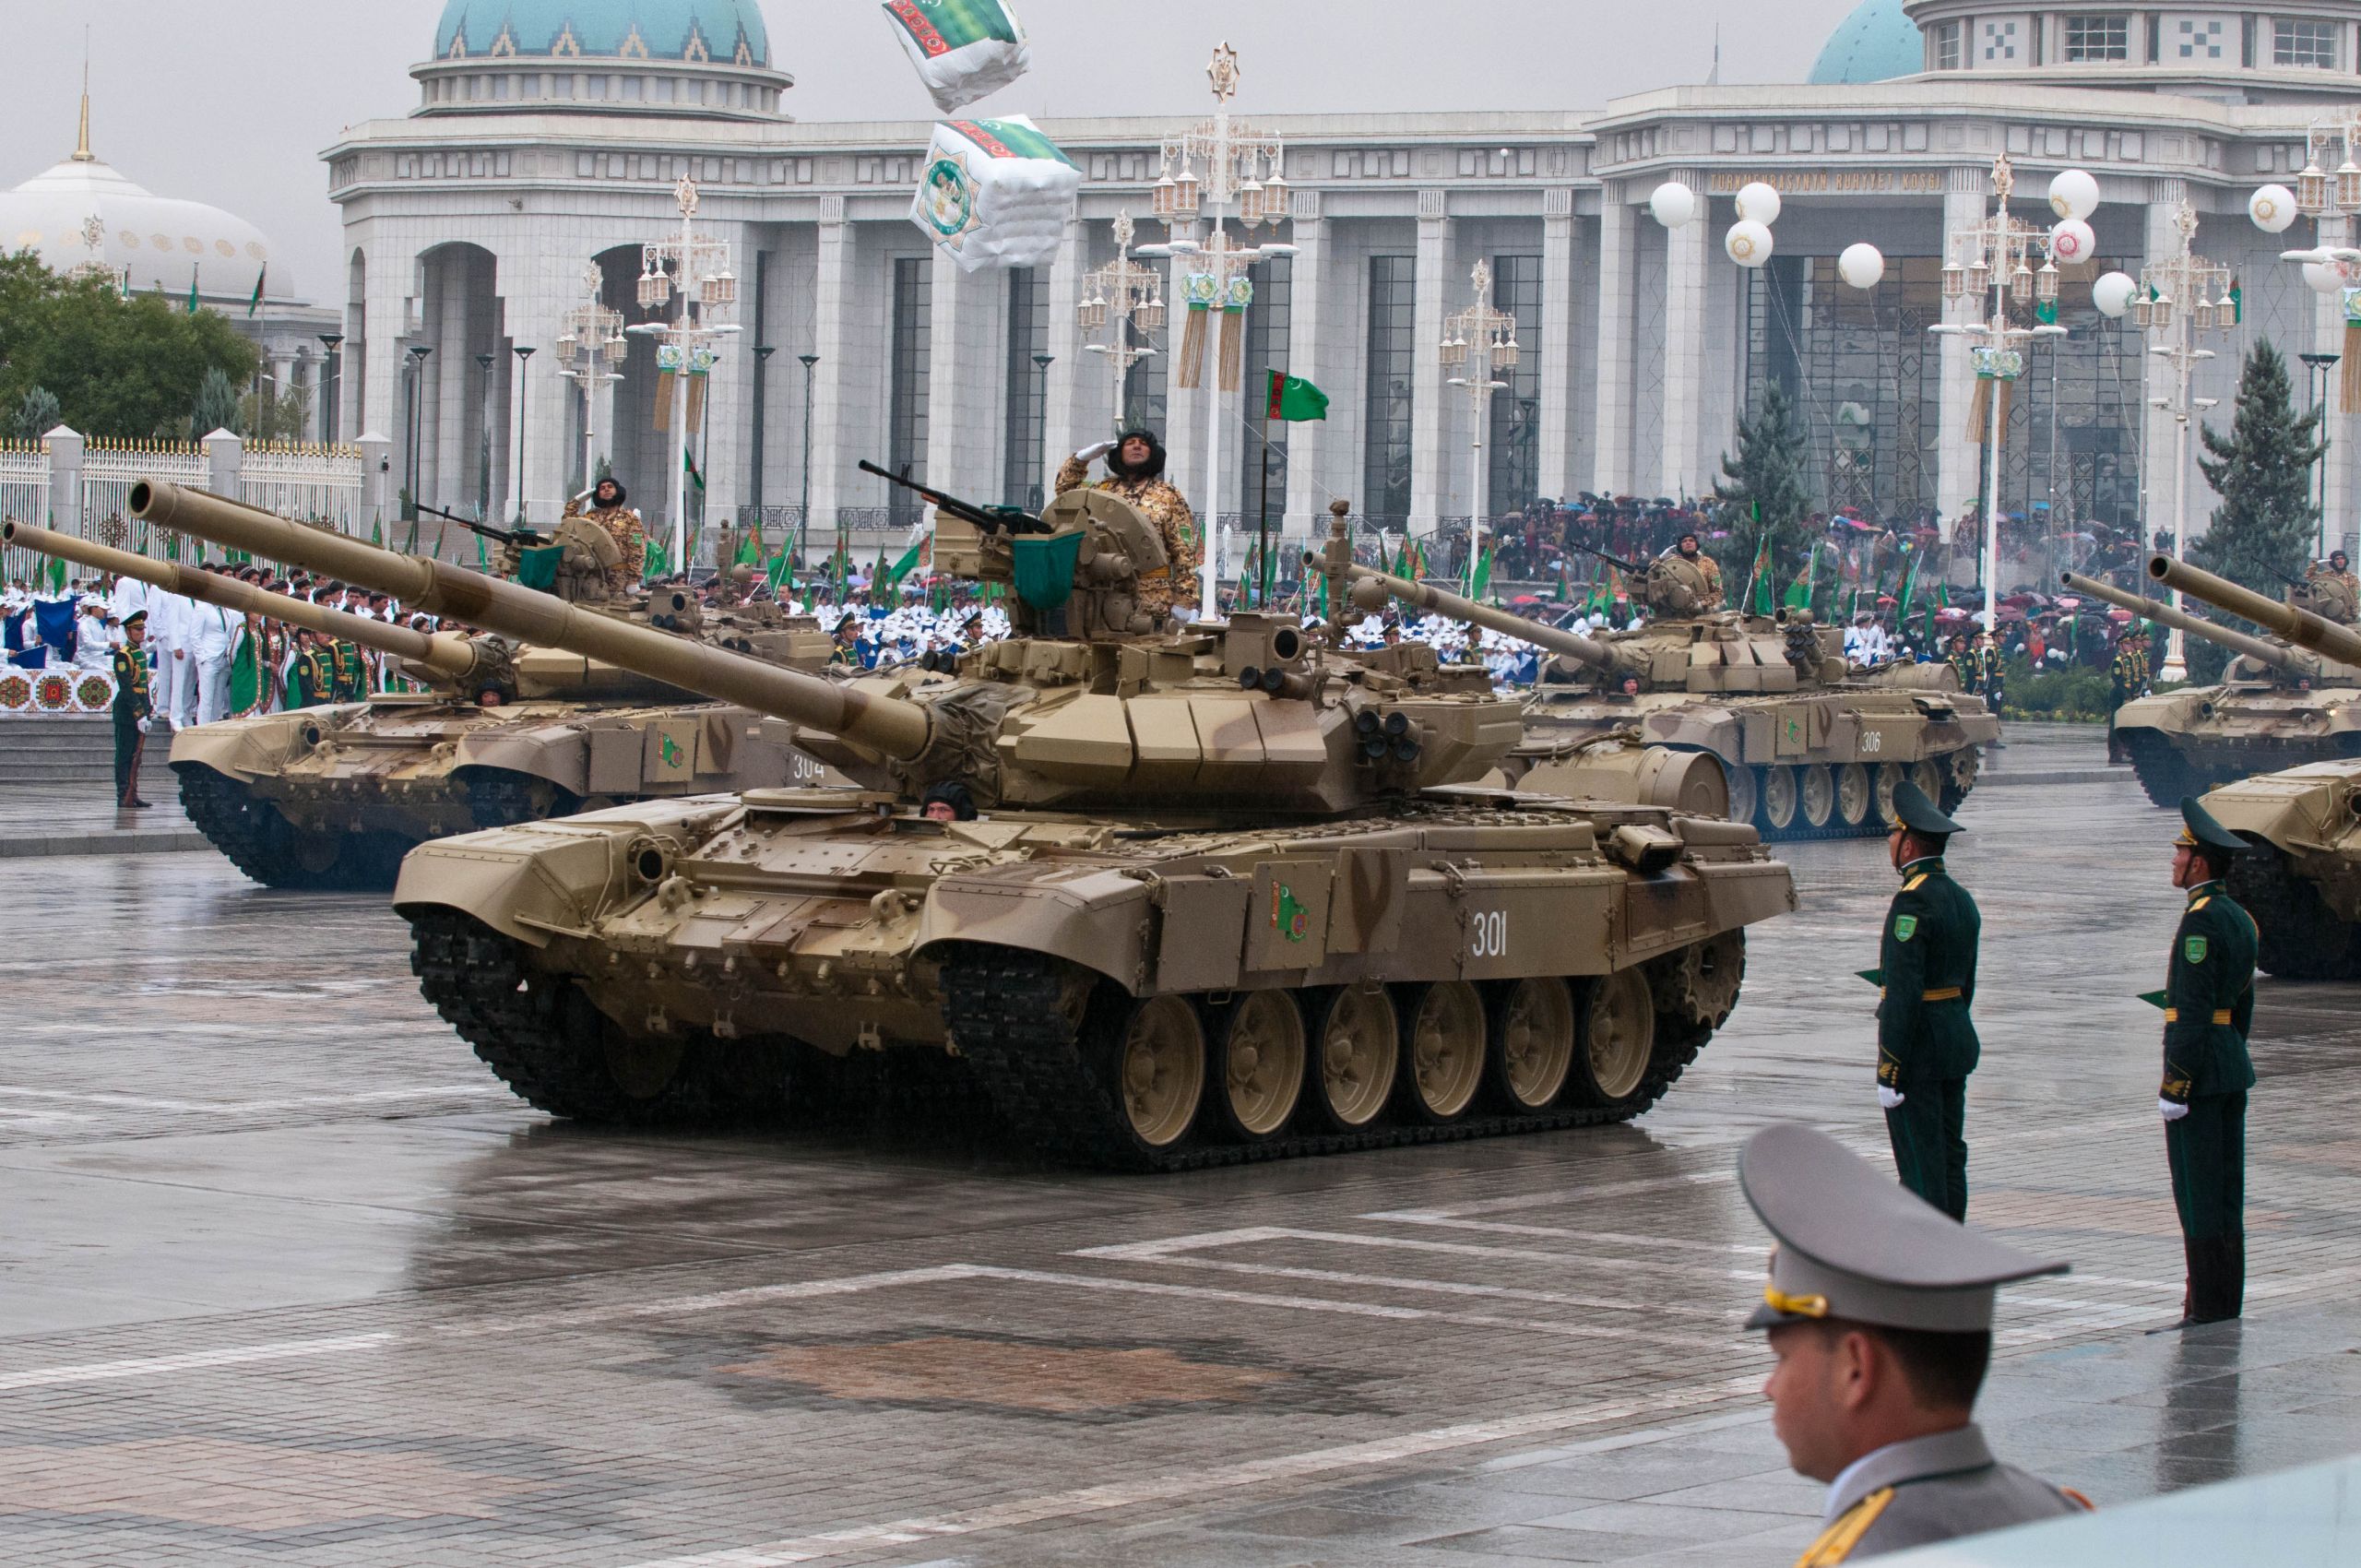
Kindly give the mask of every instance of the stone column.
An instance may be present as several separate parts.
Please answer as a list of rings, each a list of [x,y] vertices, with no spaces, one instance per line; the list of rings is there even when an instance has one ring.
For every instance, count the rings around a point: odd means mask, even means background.
[[[49,484],[46,518],[25,518],[65,533],[88,538],[94,537],[96,520],[87,529],[82,514],[82,474],[86,438],[62,422],[45,434],[49,461]]]
[[[1597,338],[1596,355],[1594,490],[1604,495],[1629,493],[1636,480],[1631,469],[1632,407],[1635,397],[1632,355],[1633,253],[1636,218],[1615,182],[1602,187]],[[1705,222],[1703,213],[1693,222]]]
[[[1975,501],[1979,490],[1982,445],[1967,433],[1966,422],[1974,394],[1974,375],[1967,339],[1945,335],[1936,339],[1940,360],[1937,495],[1939,524],[1942,538],[1948,542],[1956,520]],[[1949,236],[1982,220],[1988,172],[1979,167],[1950,170],[1940,220],[1942,232],[1936,239],[1938,255],[1948,255]],[[1988,301],[1980,305],[1969,301],[1943,303],[1944,322],[1958,325],[1980,319]]]
[[[225,430],[217,430],[201,440],[208,465],[207,489],[210,493],[231,500],[241,500],[240,476],[243,445],[239,437]]]
[[[1545,190],[1540,342],[1535,346],[1540,362],[1540,426],[1537,434],[1537,493],[1562,500],[1572,493],[1572,455],[1573,447],[1574,326],[1574,192],[1569,187]]]
[[[395,445],[390,438],[381,434],[365,432],[353,440],[361,454],[362,478],[362,497],[356,520],[365,522],[391,519],[397,513],[397,485],[394,472]]]
[[[1434,189],[1418,192],[1419,217],[1415,285],[1411,532],[1425,536],[1435,532],[1450,486],[1448,434],[1453,422],[1446,415],[1444,374],[1438,351],[1459,282],[1452,263],[1452,230],[1445,190]]]
[[[1694,496],[1703,490],[1701,457],[1707,331],[1707,269],[1714,227],[1709,209],[1667,235],[1667,291],[1662,436],[1657,493],[1680,498]],[[1694,171],[1683,170],[1669,176],[1702,193],[1703,183]],[[1701,208],[1708,201],[1700,194]]]
[[[931,266],[927,475],[930,482],[968,499],[998,497],[1005,379],[992,374],[992,345],[1004,330],[1004,311],[993,308],[1005,301],[1007,273],[996,267],[967,274],[948,252],[936,248]]]
[[[1049,279],[1047,352],[1053,357],[1046,379],[1043,423],[1043,481],[1045,492],[1054,483],[1058,465],[1083,444],[1079,432],[1098,427],[1085,411],[1079,393],[1087,385],[1104,385],[1091,372],[1104,373],[1097,356],[1087,354],[1077,314],[1083,291],[1083,278],[1088,269],[1087,230],[1076,206],[1068,215]]]
[[[347,406],[344,430],[384,434],[390,443],[394,467],[385,498],[386,515],[389,521],[397,509],[409,434],[409,415],[402,402],[408,305],[414,267],[407,249],[385,243],[365,249],[365,300],[346,347],[345,374]],[[357,339],[363,350],[356,374],[350,351]]]
[[[819,361],[813,376],[811,505],[813,513],[808,523],[816,557],[835,543],[837,510],[844,503],[847,463],[841,455],[845,432],[844,386],[853,347],[852,331],[857,233],[846,219],[843,196],[823,196],[819,227],[815,295],[815,350]]]
[[[1319,383],[1335,401],[1347,398],[1347,388],[1331,385],[1322,373],[1323,314],[1325,304],[1330,232],[1323,217],[1320,191],[1297,191],[1292,197],[1293,219],[1289,239],[1299,251],[1292,263],[1288,374]],[[1330,432],[1324,422],[1300,422],[1288,427],[1287,492],[1281,529],[1286,536],[1303,539],[1326,523],[1326,493],[1318,483]]]

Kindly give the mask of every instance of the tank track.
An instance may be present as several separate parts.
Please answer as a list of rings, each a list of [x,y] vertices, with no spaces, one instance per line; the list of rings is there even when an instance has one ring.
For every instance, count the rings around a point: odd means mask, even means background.
[[[184,811],[193,826],[244,874],[266,886],[289,890],[345,891],[390,888],[401,855],[410,845],[385,833],[351,835],[337,844],[335,856],[324,866],[306,866],[298,849],[299,830],[273,804],[237,781],[207,766],[189,765],[177,768]]]
[[[966,944],[944,957],[942,980],[946,1018],[955,1019],[955,1039],[1004,1120],[1023,1141],[1064,1162],[1117,1170],[1168,1172],[1275,1159],[1618,1123],[1635,1118],[1660,1099],[1697,1056],[1713,1029],[1659,1015],[1657,1043],[1646,1076],[1629,1102],[1610,1110],[1567,1108],[1525,1114],[1475,1114],[1444,1126],[1391,1123],[1345,1134],[1293,1132],[1252,1144],[1190,1142],[1171,1151],[1143,1152],[1115,1128],[1119,1112],[1086,1049],[1086,1034],[1102,1011],[1092,1006],[1078,1028],[1063,1005],[1068,980],[1058,960],[1014,949]]]
[[[2119,734],[2118,739],[2130,758],[2135,777],[2153,805],[2177,810],[2182,797],[2202,793],[2209,782],[2178,755],[2161,735],[2136,731]]]
[[[2284,855],[2276,851],[2236,858],[2226,879],[2231,896],[2248,910],[2258,929],[2258,968],[2281,979],[2306,980],[2361,979],[2361,928],[2342,921],[2327,908],[2316,888],[2297,875]]]

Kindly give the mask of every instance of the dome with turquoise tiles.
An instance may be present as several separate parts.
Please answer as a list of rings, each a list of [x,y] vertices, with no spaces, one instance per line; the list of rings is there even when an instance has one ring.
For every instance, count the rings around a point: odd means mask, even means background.
[[[1814,85],[1865,84],[1916,75],[1925,70],[1925,48],[1920,27],[1904,14],[1904,0],[1865,0],[1833,30],[1806,80]]]
[[[436,31],[434,58],[440,62],[516,59],[611,59],[732,65],[760,69],[770,65],[767,34],[758,0],[448,0]]]

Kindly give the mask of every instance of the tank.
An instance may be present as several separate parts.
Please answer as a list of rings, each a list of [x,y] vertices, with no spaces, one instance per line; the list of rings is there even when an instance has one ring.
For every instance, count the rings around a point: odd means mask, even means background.
[[[2206,792],[2202,802],[2225,826],[2253,843],[2258,852],[2234,860],[2228,877],[2230,891],[2253,917],[2258,929],[2258,967],[2284,980],[2361,980],[2361,758],[2316,763],[2242,779]]]
[[[2255,637],[2077,575],[2067,578],[2070,587],[2228,648],[2234,656],[2218,684],[2184,687],[2135,699],[2116,710],[2115,730],[2147,795],[2158,805],[2176,808],[2181,799],[2254,775],[2361,754],[2361,636],[2346,624],[2355,609],[2340,584],[2319,579],[2292,587],[2286,602],[2276,601],[2161,553],[2150,560],[2150,576],[2184,594],[2262,625],[2271,636]]]
[[[1502,765],[1502,780],[1526,790],[1555,790],[1570,747],[1608,731],[1634,729],[1648,743],[1711,754],[1727,772],[1733,815],[1774,840],[1883,834],[1892,821],[1894,786],[1910,778],[1949,811],[1967,796],[1978,774],[1983,746],[1998,739],[2000,726],[1981,697],[1963,693],[1948,664],[1891,664],[1856,674],[1844,659],[1842,629],[1818,625],[1808,612],[1765,618],[1706,608],[1712,600],[1703,571],[1674,555],[1631,570],[1651,616],[1640,630],[1590,637],[1541,626],[1474,601],[1361,567],[1352,567],[1357,604],[1374,611],[1385,596],[1506,632],[1552,654],[1529,702],[1522,741]]]
[[[399,660],[429,689],[227,720],[175,731],[170,755],[188,819],[246,874],[267,886],[389,889],[406,851],[429,838],[504,823],[542,819],[627,800],[826,778],[823,765],[762,734],[755,715],[706,703],[687,691],[564,653],[486,636],[434,639],[440,661],[420,634],[352,614],[323,622],[318,608],[205,573],[21,527],[13,541],[208,602],[322,631]],[[809,619],[743,602],[709,614],[689,595],[667,590],[608,601],[601,564],[615,553],[603,530],[572,520],[545,549],[559,552],[558,590],[605,612],[811,669],[825,663],[830,641]]]
[[[408,856],[395,895],[425,994],[512,1088],[552,1113],[609,1123],[766,1114],[819,1103],[870,1061],[952,1063],[1030,1146],[1085,1166],[1149,1170],[1630,1119],[1668,1090],[1738,1002],[1748,926],[1795,908],[1794,881],[1752,829],[1678,803],[1718,799],[1713,765],[1613,742],[1590,748],[1584,764],[1622,798],[1573,801],[1479,785],[1520,742],[1521,712],[1476,669],[1444,669],[1425,646],[1351,654],[1277,615],[1174,630],[1139,606],[1142,576],[1169,569],[1157,529],[1115,496],[1077,491],[1035,518],[978,529],[937,515],[936,559],[947,571],[1011,586],[1016,636],[965,654],[954,678],[930,687],[898,672],[836,683],[628,624],[440,563],[368,553],[203,500],[180,514],[195,533],[363,580],[420,605],[753,708],[852,782],[651,801],[427,843]],[[1350,548],[1339,516],[1321,563],[1339,593]],[[957,782],[979,812],[939,797]]]

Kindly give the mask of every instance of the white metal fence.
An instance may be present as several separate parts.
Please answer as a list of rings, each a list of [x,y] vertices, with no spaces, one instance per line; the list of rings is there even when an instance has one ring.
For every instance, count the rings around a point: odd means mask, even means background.
[[[49,498],[51,460],[43,442],[0,441],[0,518],[45,526],[50,517]],[[38,561],[30,552],[9,549],[0,569],[7,582],[30,581]]]
[[[360,520],[362,494],[362,461],[359,448],[347,445],[275,445],[254,444],[243,447],[240,469],[240,496],[246,504],[292,518],[330,522],[340,531],[352,532]]]
[[[204,447],[194,444],[92,440],[84,450],[80,480],[80,531],[84,537],[142,553],[151,553],[148,526],[131,517],[127,497],[133,485],[145,477],[204,489],[209,475],[209,464]]]

